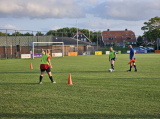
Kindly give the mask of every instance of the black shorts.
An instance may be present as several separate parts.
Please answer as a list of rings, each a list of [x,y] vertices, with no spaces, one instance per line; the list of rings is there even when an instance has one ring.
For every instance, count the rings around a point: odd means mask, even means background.
[[[115,61],[115,58],[113,58],[112,57],[111,62],[112,60]]]
[[[46,71],[47,73],[50,72],[51,72],[51,70],[49,66],[48,69],[41,69],[41,73],[42,72]]]

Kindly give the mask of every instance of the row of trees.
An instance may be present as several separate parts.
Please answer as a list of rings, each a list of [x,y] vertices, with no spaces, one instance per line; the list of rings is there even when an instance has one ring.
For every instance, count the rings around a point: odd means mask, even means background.
[[[46,36],[53,35],[51,36],[63,37],[61,36],[66,37],[72,37],[77,33],[77,28],[71,27],[73,28],[69,28],[68,27],[64,28],[56,30],[50,30],[47,32],[46,33],[38,32],[34,35],[31,31],[31,33],[28,32],[23,34],[24,33],[17,32],[10,34],[8,32],[8,34],[0,32],[0,36],[7,36],[5,35],[10,36]],[[79,30],[84,34],[85,34],[86,37],[91,38],[89,39],[93,42],[96,42],[97,40],[97,35],[99,40],[99,38],[101,33],[101,31],[95,32],[97,31],[90,31],[90,36],[89,34],[89,30],[87,29],[78,29]]]
[[[142,44],[143,42],[143,38],[146,38],[148,42],[155,41],[158,39],[156,38],[160,38],[160,17],[156,16],[157,17],[151,18],[148,22],[144,22],[144,26],[142,27],[141,28],[142,31],[143,29],[144,33],[143,35],[138,37],[137,39],[138,45]]]
[[[151,18],[148,22],[144,22],[144,26],[140,29],[144,31],[144,34],[143,35],[138,37],[137,39],[138,45],[142,44],[143,43],[143,39],[144,37],[149,41],[147,42],[154,41],[155,39],[155,42],[157,38],[160,38],[160,17],[156,16],[158,17]],[[77,32],[77,28],[73,27],[71,28],[65,27],[67,28],[63,28],[56,30],[51,30],[45,33],[39,32],[38,32],[35,34],[32,33],[34,32],[29,33],[29,32],[23,34],[23,33],[18,32],[10,34],[8,34],[0,32],[0,36],[7,36],[5,35],[12,36],[16,36],[14,35],[19,36],[46,36],[50,35],[60,37],[73,37],[76,33]],[[99,40],[99,38],[101,33],[101,31],[95,32],[97,31],[90,31],[90,36],[89,34],[89,30],[87,29],[78,29],[79,30],[84,34],[87,36],[85,37],[91,38],[89,39],[93,42],[96,42],[97,40],[97,35]]]

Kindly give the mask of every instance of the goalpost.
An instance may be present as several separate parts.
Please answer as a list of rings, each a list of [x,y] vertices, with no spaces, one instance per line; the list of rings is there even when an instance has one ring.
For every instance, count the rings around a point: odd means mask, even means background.
[[[37,46],[37,47],[41,47],[40,49],[37,49],[41,51],[41,49],[44,49],[45,50],[45,48],[42,48],[45,47],[49,46],[47,45],[49,44],[53,44],[50,46],[53,46],[55,44],[57,46],[61,46],[63,48],[57,48],[62,51],[62,57],[64,57],[64,42],[33,42],[32,47],[32,56],[34,60],[34,56],[35,50],[34,51],[35,47],[34,45],[37,44],[41,44],[41,46]],[[46,45],[42,45],[44,44],[48,44]],[[52,51],[52,48],[50,50]],[[46,48],[46,50],[47,49],[49,48]],[[58,44],[59,45],[57,45],[57,44]],[[51,53],[52,53],[53,52],[51,52]],[[55,53],[56,53],[56,52],[55,51]]]

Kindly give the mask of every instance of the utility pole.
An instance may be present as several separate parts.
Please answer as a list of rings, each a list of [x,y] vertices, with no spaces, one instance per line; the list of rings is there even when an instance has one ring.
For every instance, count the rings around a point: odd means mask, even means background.
[[[63,41],[63,31],[62,33],[62,43]]]
[[[78,20],[76,20],[77,26],[77,56],[78,54]]]
[[[90,20],[89,22],[89,41],[90,39]]]
[[[98,49],[98,30],[97,32],[97,51]]]

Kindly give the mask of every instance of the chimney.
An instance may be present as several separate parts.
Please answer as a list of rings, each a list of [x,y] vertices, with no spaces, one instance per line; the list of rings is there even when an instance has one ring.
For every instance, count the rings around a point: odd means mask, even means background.
[[[110,31],[108,28],[107,31]]]
[[[127,29],[124,30],[127,31]]]

